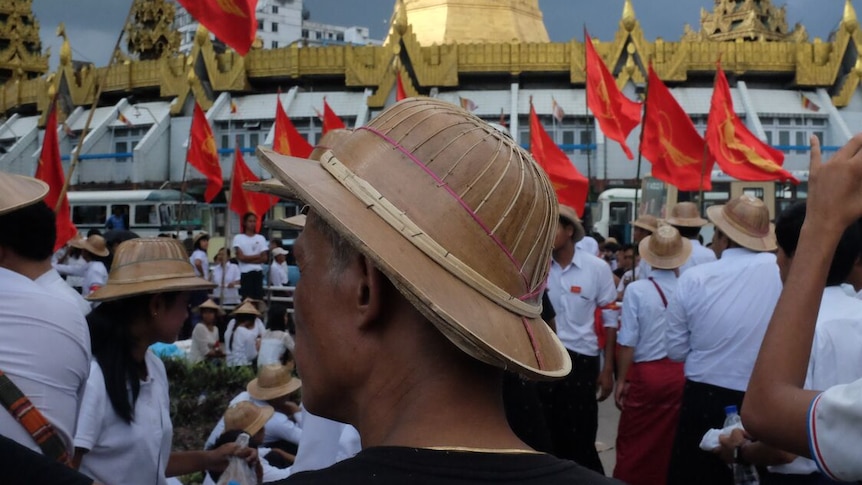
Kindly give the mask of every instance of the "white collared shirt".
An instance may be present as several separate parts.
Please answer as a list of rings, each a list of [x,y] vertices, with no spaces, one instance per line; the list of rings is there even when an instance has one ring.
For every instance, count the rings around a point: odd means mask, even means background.
[[[47,271],[35,280],[35,282],[53,294],[68,301],[78,307],[81,311],[84,317],[89,314],[92,308],[90,303],[85,300],[82,296],[65,281],[62,278],[58,271],[52,268],[51,270]],[[84,321],[86,333],[89,341],[89,330]]]
[[[548,282],[548,294],[556,313],[557,334],[564,346],[571,351],[588,356],[595,356],[599,354],[598,339],[594,329],[596,307],[607,306],[616,300],[617,293],[613,283],[613,275],[608,264],[598,257],[576,250],[572,262],[564,268],[552,259]],[[616,318],[609,318],[604,321],[605,327],[617,327]]]
[[[290,418],[281,412],[275,411],[270,419],[264,425],[265,433],[263,444],[271,443],[282,440],[290,442],[294,444],[299,444],[302,434],[302,428],[304,419],[303,415],[305,411],[301,409]],[[240,402],[249,401],[260,407],[264,406],[268,406],[267,402],[255,399],[246,390],[237,395],[229,402],[228,407],[236,405]],[[223,432],[225,428],[224,418],[222,417],[216,425],[209,436],[205,444],[205,448],[212,447]]]
[[[72,439],[77,421],[78,408],[90,368],[91,348],[86,322],[77,306],[49,292],[32,280],[15,272],[0,267],[0,368],[54,427],[69,452],[73,452]],[[29,434],[4,408],[0,408],[0,433],[13,440],[37,452],[41,451]]]
[[[287,264],[281,264],[275,261],[273,261],[270,266],[269,277],[269,286],[288,286]]]
[[[862,462],[859,458],[859,444],[862,440],[862,383],[862,378],[851,383],[832,387],[826,390],[813,399],[809,409],[808,429],[809,445],[813,458],[821,472],[833,480],[850,482],[862,480]]]
[[[618,344],[634,348],[634,362],[646,362],[664,359],[667,355],[665,344],[665,333],[667,325],[666,308],[661,296],[651,280],[637,280],[627,287],[622,305],[622,322],[618,337]],[[668,303],[675,293],[677,285],[677,278],[672,270],[653,269],[651,277],[660,288]]]
[[[741,247],[724,250],[720,261],[698,265],[680,276],[675,296],[670,300],[668,311],[667,349],[669,358],[676,361],[685,361],[685,377],[691,380],[739,391],[745,391],[765,332],[782,288],[775,256],[770,253],[757,253]]]
[[[204,278],[207,278],[209,274],[209,266],[208,255],[204,250],[200,249],[196,249],[191,255],[189,259],[194,269],[196,276]],[[198,272],[198,268],[195,264],[196,260],[201,262],[202,272]]]
[[[575,246],[577,251],[580,251],[597,256],[600,254],[599,245],[595,238],[587,235],[577,242]]]
[[[705,263],[713,262],[717,260],[714,250],[705,247],[696,239],[690,239],[692,247],[692,251],[686,262],[679,268],[680,274],[681,274],[695,266]]]

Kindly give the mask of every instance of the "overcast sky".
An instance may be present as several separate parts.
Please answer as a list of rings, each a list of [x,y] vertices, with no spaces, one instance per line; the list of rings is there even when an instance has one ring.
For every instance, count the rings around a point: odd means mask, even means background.
[[[106,65],[132,0],[33,0],[33,10],[40,24],[43,48],[51,46],[51,65],[53,70],[58,61],[60,41],[55,34],[57,24],[64,21],[73,47],[73,59],[93,62],[100,66]],[[565,42],[574,37],[582,39],[582,29],[585,24],[592,36],[603,41],[611,40],[617,29],[624,0],[539,0],[548,32],[552,41]],[[395,0],[305,0],[304,4],[314,21],[345,26],[357,25],[370,27],[372,38],[381,39],[385,35]],[[715,0],[633,0],[635,12],[649,40],[659,36],[669,41],[679,40],[684,26],[687,22],[697,29],[701,6],[712,10]],[[831,31],[836,28],[842,16],[844,0],[773,0],[776,5],[787,4],[787,19],[791,27],[799,21],[804,24],[811,38],[818,37],[826,39]]]

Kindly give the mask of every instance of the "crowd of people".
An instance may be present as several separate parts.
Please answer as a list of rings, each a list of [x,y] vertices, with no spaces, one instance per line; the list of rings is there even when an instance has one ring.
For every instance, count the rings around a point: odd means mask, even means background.
[[[304,200],[310,207],[293,251],[302,276],[295,289],[293,314],[260,307],[267,264],[270,282],[292,282],[281,271],[286,254],[256,233],[256,216],[243,217],[243,232],[209,262],[207,234],[192,236],[189,249],[173,238],[137,238],[115,243],[95,234],[73,241],[67,255],[53,261],[54,213],[43,201],[48,187],[33,178],[0,173],[0,402],[0,461],[16,483],[166,483],[169,477],[205,470],[207,483],[217,483],[229,464],[247,468],[255,483],[532,483],[731,484],[737,466],[756,467],[761,483],[815,484],[862,479],[855,446],[862,438],[862,301],[862,190],[862,136],[856,137],[824,164],[814,138],[807,200],[785,209],[773,222],[763,201],[744,195],[708,209],[704,219],[695,204],[680,203],[662,220],[644,215],[635,221],[632,244],[589,238],[575,209],[558,204],[551,183],[525,152],[509,138],[461,109],[432,99],[412,99],[395,105],[365,126],[324,141],[310,161],[261,150],[260,162],[280,183],[255,188]],[[195,316],[189,360],[255,366],[257,376],[229,404],[201,451],[173,452],[167,376],[151,345],[176,340],[192,308]],[[596,449],[598,402],[610,398],[621,410],[612,478],[606,477]],[[698,239],[701,228],[711,221],[716,231],[707,247]],[[743,425],[723,426],[740,409]]]

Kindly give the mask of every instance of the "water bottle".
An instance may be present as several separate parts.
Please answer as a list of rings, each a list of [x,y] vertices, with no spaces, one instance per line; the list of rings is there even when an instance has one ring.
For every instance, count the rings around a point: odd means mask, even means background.
[[[732,466],[734,481],[735,485],[759,485],[759,477],[756,468],[752,465],[739,463],[735,461]],[[742,425],[737,406],[733,405],[725,407],[726,416],[723,427],[725,430],[738,428],[742,429]]]

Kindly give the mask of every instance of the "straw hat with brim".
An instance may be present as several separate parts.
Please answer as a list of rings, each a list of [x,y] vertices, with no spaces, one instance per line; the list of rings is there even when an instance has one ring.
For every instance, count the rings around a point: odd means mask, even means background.
[[[730,239],[743,247],[756,251],[763,252],[774,251],[777,247],[773,224],[769,222],[769,212],[767,207],[760,199],[744,194],[730,201],[725,205],[717,205],[707,208],[707,216],[715,225],[720,230]]]
[[[689,202],[680,202],[673,207],[671,211],[671,216],[666,219],[666,223],[678,227],[701,227],[707,224],[707,220],[702,218],[696,204]]]
[[[688,259],[692,251],[692,246],[690,241],[686,238],[682,238],[678,230],[672,226],[666,225],[661,225],[653,234],[644,238],[639,244],[639,254],[651,267],[659,269],[674,269],[683,265]]]
[[[47,194],[49,190],[49,186],[42,181],[31,177],[1,172],[0,173],[0,215],[6,214],[33,204],[42,200]]]
[[[224,416],[225,431],[237,430],[241,430],[253,436],[259,432],[274,414],[274,407],[267,405],[263,406],[259,406],[249,401],[242,401],[226,409]]]
[[[259,368],[257,377],[248,383],[247,390],[250,396],[261,401],[265,401],[289,395],[299,389],[302,384],[301,380],[293,376],[289,367],[282,365],[264,365]]]
[[[193,268],[189,262],[184,246],[177,240],[170,238],[140,238],[123,242],[118,246],[106,284],[85,298],[92,301],[106,301],[144,294],[211,289],[216,286],[205,279],[196,276]]]
[[[561,203],[559,206],[559,216],[571,222],[574,226],[574,242],[577,242],[581,240],[585,237],[585,232],[582,223],[574,209]]]
[[[285,223],[296,229],[304,229],[306,222],[306,214],[298,214],[287,218],[280,219]]]
[[[658,227],[658,219],[654,216],[647,214],[645,214],[640,216],[634,221],[633,226],[652,232],[656,231]]]
[[[265,148],[258,148],[258,162],[285,185],[284,191],[309,204],[313,212],[376,264],[406,298],[457,347],[478,360],[535,378],[560,378],[571,371],[571,361],[563,345],[541,318],[541,290],[546,280],[558,215],[556,196],[547,177],[524,150],[488,124],[452,104],[429,98],[401,100],[324,153],[320,162],[283,156]]]
[[[253,315],[259,317],[262,315],[255,306],[253,302],[249,301],[245,301],[232,312],[233,315]]]
[[[199,312],[205,309],[215,310],[219,315],[224,315],[224,310],[210,298],[203,303],[194,309]]]
[[[101,257],[106,257],[109,255],[109,251],[107,247],[107,242],[104,237],[94,234],[84,239],[77,239],[72,241],[70,245],[77,248],[88,251],[94,255]]]

